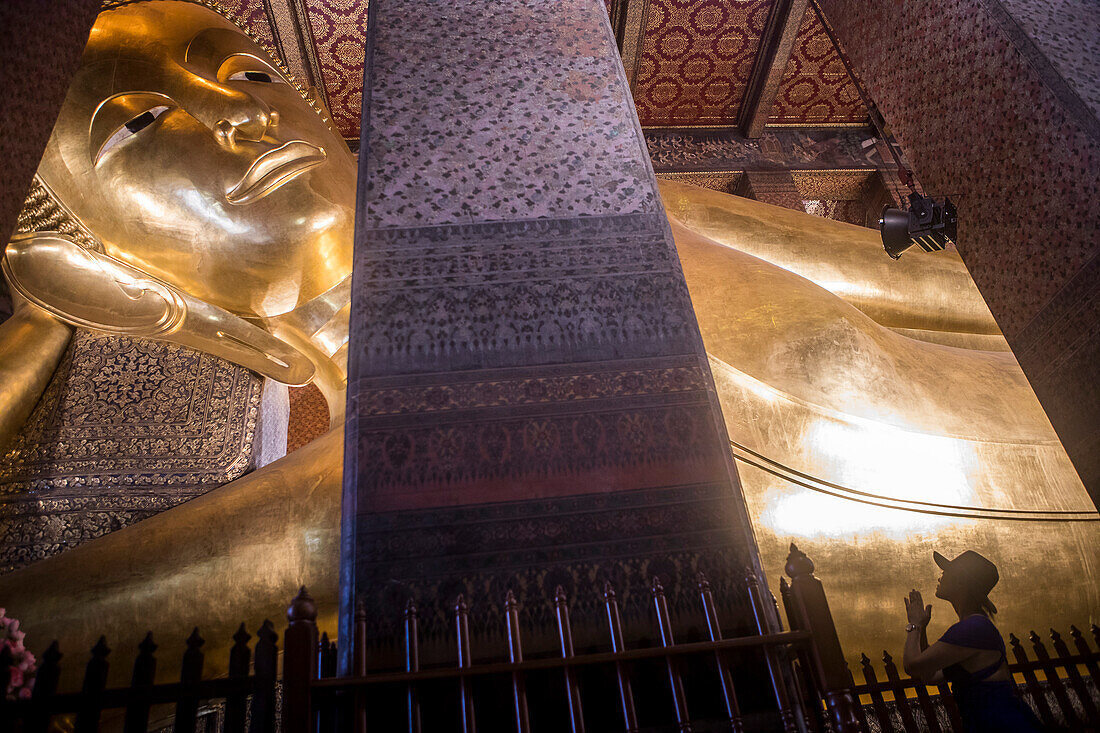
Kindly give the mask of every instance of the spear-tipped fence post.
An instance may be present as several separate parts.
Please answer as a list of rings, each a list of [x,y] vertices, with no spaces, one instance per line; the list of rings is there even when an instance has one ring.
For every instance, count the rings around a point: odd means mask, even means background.
[[[342,692],[329,691],[321,703],[315,703],[317,725],[316,730],[325,733],[331,733],[337,730],[337,699],[343,699]],[[336,643],[330,641],[327,633],[323,631],[317,652],[317,670],[318,678],[330,678],[336,676],[338,651]]]
[[[1018,664],[1022,666],[1021,673],[1024,678],[1026,687],[1032,698],[1041,719],[1045,726],[1052,728],[1056,727],[1056,722],[1048,703],[1043,689],[1040,685],[1034,671],[1027,666],[1029,661],[1025,649],[1014,633],[1009,635],[1009,645]]]
[[[554,600],[555,612],[559,634],[560,646],[563,659],[571,659],[574,655],[574,650],[567,595],[562,585],[558,585],[555,589]],[[583,711],[580,693],[572,666],[565,666],[564,673],[571,728],[572,733],[584,733]]]
[[[1086,658],[1084,663],[1091,677],[1100,685],[1100,665],[1098,665],[1097,656],[1089,646],[1082,632],[1075,626],[1071,626],[1071,635],[1078,653]]]
[[[418,616],[418,610],[413,598],[409,598],[404,609],[405,649],[405,670],[411,673],[420,671]],[[406,695],[408,725],[409,733],[421,733],[421,711],[418,696],[418,690],[415,684],[411,683],[407,686]]]
[[[861,653],[860,662],[865,683],[870,688],[868,693],[871,698],[873,709],[881,730],[888,730],[892,728],[891,718],[881,691],[877,689],[877,675],[870,660],[865,653]]]
[[[75,728],[76,733],[95,733],[98,729],[101,710],[101,694],[105,687],[108,670],[107,657],[111,651],[106,642],[105,637],[101,636],[91,651],[92,657],[86,667],[81,693],[81,706],[77,714]]]
[[[455,602],[454,608],[458,657],[458,665],[460,669],[467,669],[472,666],[472,662],[468,620],[468,607],[464,599],[463,595],[459,595]],[[460,710],[462,729],[463,733],[476,733],[476,722],[472,691],[472,680],[464,675],[459,675]]]
[[[911,707],[895,663],[889,652],[884,649],[882,659],[887,679],[894,697],[894,704],[902,720],[904,731],[920,732],[913,717]]]
[[[1052,662],[1040,636],[1033,630],[1028,634],[1037,659],[1046,676],[1048,686],[1062,710],[1066,724],[1071,728],[1083,727],[1082,723],[1078,718],[1069,698],[1063,682],[1058,674],[1056,666]]]
[[[626,733],[637,733],[638,725],[630,678],[623,662],[615,661],[615,667],[620,695],[620,700]],[[609,634],[613,653],[622,653],[625,649],[623,641],[621,626],[621,616],[615,592],[612,585],[609,581],[604,584],[603,595],[609,626]]]
[[[58,642],[54,640],[43,654],[41,658],[41,662],[36,672],[34,688],[32,694],[33,711],[27,720],[26,727],[27,733],[46,733],[50,726],[51,716],[49,712],[49,706],[56,692],[60,678],[60,660],[62,656],[59,650]]]
[[[318,678],[330,678],[336,676],[338,652],[337,644],[330,640],[326,631],[321,634],[318,650]]]
[[[153,685],[155,680],[156,660],[154,656],[157,645],[153,640],[152,633],[148,632],[138,647],[139,653],[135,660],[131,681],[134,695],[126,709],[124,724],[124,733],[147,733],[150,704],[148,697],[139,697]]]
[[[273,733],[275,729],[275,716],[276,710],[275,690],[278,650],[277,644],[278,636],[274,629],[274,624],[269,620],[265,620],[257,632],[257,640],[254,651],[254,673],[256,680],[256,686],[251,700],[249,733]]]
[[[512,590],[508,589],[505,600],[506,629],[509,651],[509,661],[514,664],[519,664],[523,662],[523,653],[518,610],[518,603]],[[514,713],[517,731],[521,733],[530,733],[529,713],[527,703],[524,674],[517,670],[512,673]]]
[[[830,713],[833,728],[840,733],[854,733],[860,729],[854,711],[855,703],[851,689],[853,685],[851,674],[847,667],[822,584],[813,574],[814,563],[792,543],[785,567],[786,574],[791,578],[788,611],[792,627],[811,632],[813,638],[811,655],[817,684],[821,690]]]
[[[282,733],[305,733],[313,728],[313,716],[311,694],[311,685],[317,678],[317,651],[319,642],[316,625],[316,606],[306,587],[302,586],[287,610],[288,626],[284,636],[283,680],[282,693]]]
[[[684,733],[691,732],[690,720],[683,686],[677,663],[671,656],[665,656],[666,667],[678,729]],[[658,577],[654,576],[651,583],[651,593],[653,598],[659,637],[663,648],[669,649],[675,645],[664,589]]]
[[[926,685],[923,680],[914,677],[914,689],[918,703],[925,720],[925,729],[932,733],[942,733],[942,729]]]
[[[205,644],[196,626],[186,641],[186,649],[183,656],[180,680],[183,690],[177,702],[174,723],[174,730],[183,733],[194,733],[196,726],[199,698],[193,693],[187,691],[187,687],[201,680],[204,657],[201,647]]]
[[[353,620],[354,630],[353,634],[352,667],[353,675],[357,677],[365,677],[367,672],[367,613],[363,598],[357,599]],[[357,687],[353,694],[353,724],[355,733],[367,733],[367,724],[366,695],[363,687]]]
[[[230,651],[228,674],[229,679],[244,679],[248,677],[251,658],[251,651],[247,643],[251,640],[251,636],[246,630],[243,621],[233,636],[234,644]],[[247,693],[241,692],[226,696],[225,706],[225,733],[242,733],[245,729],[247,698]]]
[[[1100,727],[1100,716],[1076,664],[1064,664],[1063,667],[1066,671],[1068,682],[1075,692],[1082,707],[1089,725],[1095,729]],[[1050,635],[1055,652],[1059,657],[1066,658],[1070,656],[1069,650],[1061,636],[1055,629],[1051,628]],[[1096,680],[1099,685],[1100,680]]]

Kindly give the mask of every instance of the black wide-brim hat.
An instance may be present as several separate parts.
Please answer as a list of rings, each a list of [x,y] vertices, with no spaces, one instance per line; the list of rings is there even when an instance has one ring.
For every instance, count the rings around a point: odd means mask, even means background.
[[[999,580],[999,573],[995,564],[984,556],[972,550],[968,550],[951,560],[936,551],[933,552],[934,561],[942,570],[951,572],[959,575],[966,579],[983,598],[980,605],[992,613],[996,613],[996,607],[988,598],[988,594]]]

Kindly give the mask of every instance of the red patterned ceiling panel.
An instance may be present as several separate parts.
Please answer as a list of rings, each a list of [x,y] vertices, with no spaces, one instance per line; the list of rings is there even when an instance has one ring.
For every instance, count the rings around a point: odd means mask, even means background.
[[[239,21],[254,35],[270,48],[277,51],[272,30],[265,12],[262,0],[220,0],[219,4],[232,14]]]
[[[362,80],[367,18],[367,3],[360,0],[307,0],[307,11],[318,59],[334,122],[343,135],[350,138],[359,138],[362,97]]]
[[[668,126],[711,125],[735,125],[739,105],[750,76],[773,0],[652,0],[634,90],[635,100],[642,124]]]
[[[769,122],[792,124],[833,124],[866,121],[868,113],[861,101],[855,86],[848,74],[838,53],[814,9],[810,7],[806,11],[797,35],[791,57],[778,91]]]

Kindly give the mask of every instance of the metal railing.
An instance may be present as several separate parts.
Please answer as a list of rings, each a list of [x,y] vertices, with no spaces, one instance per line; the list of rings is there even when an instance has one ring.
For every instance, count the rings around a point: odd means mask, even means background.
[[[855,692],[873,696],[878,687],[854,688],[821,583],[813,574],[813,562],[792,545],[781,587],[790,631],[781,629],[777,604],[750,571],[744,577],[751,635],[724,636],[711,586],[701,574],[695,579],[696,606],[671,615],[662,582],[654,578],[648,593],[653,640],[647,645],[637,627],[625,639],[618,598],[610,583],[590,591],[600,597],[602,612],[578,622],[584,639],[603,638],[600,646],[576,650],[570,600],[560,586],[553,597],[550,636],[524,631],[519,604],[508,591],[498,638],[506,643],[497,659],[484,654],[496,641],[471,637],[471,607],[459,596],[450,607],[449,661],[424,663],[417,605],[410,599],[401,618],[403,658],[400,669],[370,669],[368,656],[367,617],[361,606],[354,617],[350,675],[337,676],[336,645],[316,628],[317,608],[304,587],[289,606],[279,675],[278,634],[268,620],[258,630],[255,645],[243,626],[235,633],[226,677],[205,680],[203,641],[196,628],[187,639],[179,683],[155,684],[157,646],[150,635],[140,644],[129,687],[106,688],[109,648],[102,637],[92,650],[80,692],[57,692],[62,657],[55,641],[42,657],[30,700],[0,701],[0,732],[44,733],[59,715],[81,733],[121,720],[127,733],[149,730],[150,710],[171,705],[173,730],[194,732],[202,711],[216,706],[223,731],[269,733],[281,722],[282,732],[394,730],[457,730],[473,733],[483,720],[482,730],[627,730],[743,730],[765,725],[791,731],[855,731],[868,729]],[[11,656],[0,650],[0,682],[6,690]],[[1096,659],[1082,652],[1070,660],[1087,665],[1095,678]],[[701,639],[684,642],[685,626]],[[1041,668],[1056,662],[1048,658],[1035,662]]]
[[[1022,695],[1046,727],[1053,730],[1100,730],[1100,703],[1097,698],[1100,681],[1100,652],[1091,648],[1083,633],[1072,625],[1070,635],[1076,651],[1071,651],[1062,636],[1052,628],[1049,632],[1054,654],[1050,653],[1040,636],[1033,631],[1028,636],[1034,656],[1030,659],[1022,642],[1014,633],[1009,635],[1009,648],[1015,661],[1009,663],[1009,672],[1020,686]],[[956,703],[947,685],[929,685],[919,680],[901,676],[892,655],[884,651],[881,659],[885,678],[881,680],[870,659],[864,653],[860,659],[864,682],[851,691],[866,703],[856,710],[862,732],[874,730],[870,723],[877,725],[877,730],[941,733],[962,728]],[[1100,628],[1093,624],[1090,631],[1095,645],[1100,651]]]

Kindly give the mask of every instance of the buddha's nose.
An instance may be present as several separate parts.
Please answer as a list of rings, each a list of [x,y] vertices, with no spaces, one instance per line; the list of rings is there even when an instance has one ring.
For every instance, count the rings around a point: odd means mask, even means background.
[[[268,131],[277,126],[279,119],[278,110],[256,100],[249,110],[240,110],[237,114],[224,116],[216,122],[213,127],[215,136],[221,144],[231,147],[241,141],[260,141]]]

